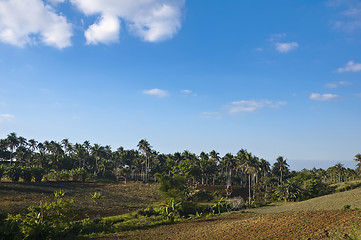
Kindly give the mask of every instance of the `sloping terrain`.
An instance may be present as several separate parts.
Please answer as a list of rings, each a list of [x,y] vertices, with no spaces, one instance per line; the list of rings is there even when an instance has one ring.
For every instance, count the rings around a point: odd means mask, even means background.
[[[193,220],[177,224],[161,226],[145,230],[132,231],[113,234],[101,237],[94,237],[91,239],[331,239],[336,239],[344,233],[349,233],[361,219],[361,210],[341,210],[342,206],[349,204],[353,208],[361,208],[361,189],[355,189],[345,192],[337,193],[308,200],[303,202],[283,204],[279,206],[271,206],[255,209],[249,209],[243,212],[236,212],[220,215],[222,216],[203,219]]]
[[[160,201],[160,197],[158,193],[158,184],[146,184],[139,182],[130,182],[126,184],[121,183],[73,182],[55,182],[29,183],[19,182],[15,183],[11,182],[0,182],[0,213],[23,214],[30,205],[37,205],[41,202],[52,201],[54,198],[54,191],[62,190],[65,194],[64,198],[70,198],[74,199],[78,210],[77,214],[80,219],[88,216],[92,218],[97,217],[103,217],[123,214],[135,211],[153,204]],[[91,199],[90,195],[95,192],[100,192],[102,196],[95,204]]]

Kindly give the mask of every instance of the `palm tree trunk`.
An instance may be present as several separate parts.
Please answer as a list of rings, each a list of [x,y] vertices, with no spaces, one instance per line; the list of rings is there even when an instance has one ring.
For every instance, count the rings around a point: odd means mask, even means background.
[[[249,191],[249,205],[251,202],[251,176],[252,175],[248,174],[249,182],[249,187],[248,185]]]

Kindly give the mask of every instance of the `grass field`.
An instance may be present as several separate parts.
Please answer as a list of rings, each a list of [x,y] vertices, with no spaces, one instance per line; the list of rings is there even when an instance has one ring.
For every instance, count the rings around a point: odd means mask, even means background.
[[[156,203],[160,201],[157,184],[146,184],[138,182],[131,182],[126,184],[116,183],[106,183],[88,182],[84,183],[78,182],[53,182],[31,183],[17,182],[19,183],[5,182],[0,182],[0,212],[15,214],[19,213],[23,214],[30,205],[37,205],[41,202],[50,201],[54,199],[54,191],[62,189],[65,193],[65,198],[73,198],[78,210],[77,214],[79,218],[90,217],[90,218],[111,216],[132,212]],[[95,192],[100,192],[103,197],[94,204],[89,195]]]

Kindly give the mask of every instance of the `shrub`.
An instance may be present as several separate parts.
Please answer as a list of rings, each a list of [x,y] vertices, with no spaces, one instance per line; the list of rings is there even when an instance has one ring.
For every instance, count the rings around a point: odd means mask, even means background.
[[[18,182],[21,174],[21,168],[15,165],[13,165],[8,167],[6,172],[7,176],[12,180],[10,181],[17,182]]]
[[[23,180],[25,182],[31,182],[32,178],[32,169],[29,167],[22,167],[21,170],[20,176]]]
[[[231,210],[235,211],[238,210],[242,209],[244,207],[245,203],[244,199],[241,197],[237,197],[233,198],[227,199],[228,204]]]
[[[2,177],[3,176],[5,171],[5,167],[1,165],[0,166],[0,181]]]
[[[345,204],[342,208],[342,210],[347,210],[351,209],[351,205],[347,204]]]
[[[32,170],[32,175],[34,176],[35,180],[35,182],[41,182],[45,174],[45,170],[41,167],[32,167],[31,172]]]

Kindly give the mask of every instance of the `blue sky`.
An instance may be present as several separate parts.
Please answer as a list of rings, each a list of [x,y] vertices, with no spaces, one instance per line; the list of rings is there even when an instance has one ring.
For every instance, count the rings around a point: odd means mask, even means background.
[[[40,141],[69,139],[72,143],[85,141],[116,147],[135,148],[140,139],[146,138],[157,151],[165,153],[187,150],[198,154],[202,151],[217,150],[222,155],[228,152],[234,153],[243,148],[273,163],[278,156],[285,156],[293,169],[319,167],[326,168],[340,161],[347,167],[356,167],[352,160],[356,154],[361,152],[361,50],[361,2],[352,0],[312,1],[245,1],[120,0],[0,0],[0,137],[4,138],[11,132]]]

